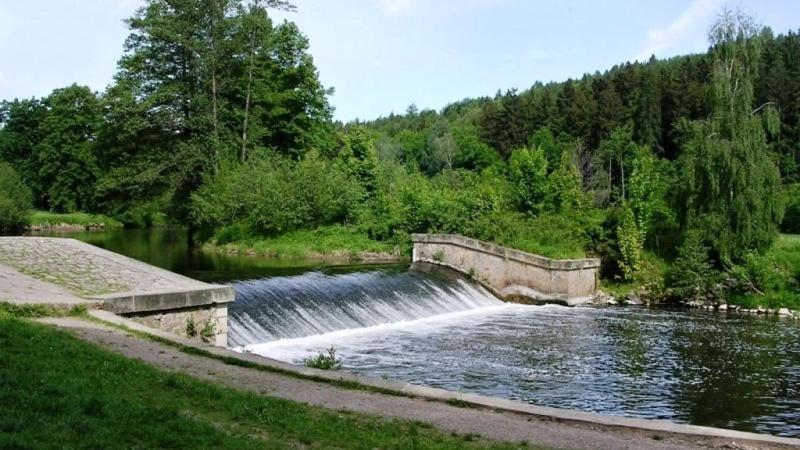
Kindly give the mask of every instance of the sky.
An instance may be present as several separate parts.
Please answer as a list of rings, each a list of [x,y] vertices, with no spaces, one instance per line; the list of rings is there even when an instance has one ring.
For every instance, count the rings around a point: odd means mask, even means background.
[[[625,61],[646,60],[653,54],[660,58],[707,50],[706,31],[716,12],[726,4],[740,7],[777,33],[800,29],[800,0],[677,0],[665,1],[629,0],[582,1],[574,0],[295,0],[297,12],[273,12],[275,18],[295,21],[310,40],[310,49],[324,85],[336,89],[331,99],[337,120],[368,119],[405,111],[408,105],[438,109],[461,98],[493,95],[498,89],[527,88],[537,81],[560,81],[607,69]],[[127,32],[124,22],[144,0],[0,0],[0,99],[38,97],[75,82],[102,92],[112,80]]]

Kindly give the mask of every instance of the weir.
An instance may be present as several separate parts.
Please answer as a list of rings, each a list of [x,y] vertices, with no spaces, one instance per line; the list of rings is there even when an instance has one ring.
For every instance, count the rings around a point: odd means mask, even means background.
[[[568,260],[556,260],[457,235],[445,234],[413,234],[412,238],[413,244],[413,264],[424,263],[444,266],[468,275],[504,300],[527,302],[557,302],[572,306],[590,302],[595,298],[600,260],[595,258]]]
[[[301,338],[348,330],[361,330],[371,327],[408,322],[448,314],[502,305],[503,303],[482,287],[459,277],[434,276],[408,271],[404,270],[380,269],[344,274],[328,274],[312,272],[297,276],[277,277],[239,282],[234,285],[238,299],[230,311],[229,346],[240,347],[280,340]]]

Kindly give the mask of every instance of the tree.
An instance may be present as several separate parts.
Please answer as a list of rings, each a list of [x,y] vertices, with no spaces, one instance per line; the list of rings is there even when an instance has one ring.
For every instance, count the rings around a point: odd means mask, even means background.
[[[537,215],[544,209],[546,197],[548,192],[547,163],[542,147],[535,148],[524,148],[513,151],[509,159],[509,177],[516,190],[518,201],[522,209]]]
[[[748,251],[762,251],[769,247],[775,235],[783,213],[778,170],[770,158],[764,127],[774,130],[776,113],[770,103],[753,108],[753,87],[761,43],[753,19],[738,11],[723,10],[709,32],[714,62],[712,78],[713,114],[707,121],[696,121],[691,125],[690,136],[681,159],[683,177],[679,187],[682,191],[681,199],[686,205],[682,217],[683,230],[696,229],[711,249],[713,257],[722,263],[741,261]]]
[[[46,107],[40,99],[28,99],[9,102],[4,101],[0,105],[0,146],[0,160],[8,162],[22,178],[25,183],[33,192],[36,205],[42,207],[47,207],[42,200],[42,193],[47,187],[40,182],[38,171],[39,165],[34,153],[34,149],[42,139],[43,128],[42,124],[47,113]]]
[[[665,197],[667,186],[663,179],[655,158],[648,147],[643,147],[638,150],[632,165],[633,169],[629,181],[628,198],[624,201],[622,221],[617,229],[617,235],[621,256],[620,265],[625,279],[631,279],[640,269],[645,244],[648,234],[653,226],[653,218],[656,213],[666,211]]]
[[[23,182],[19,175],[9,163],[0,163],[0,233],[5,233],[19,231],[29,222],[29,216],[32,205],[32,196],[31,192]]]
[[[94,188],[98,175],[98,168],[94,144],[100,117],[99,101],[94,93],[87,87],[73,85],[66,88],[55,90],[44,102],[47,112],[42,124],[41,141],[33,148],[38,168],[38,184],[41,188],[42,200],[49,209],[60,212],[72,212],[91,209],[94,203]]]

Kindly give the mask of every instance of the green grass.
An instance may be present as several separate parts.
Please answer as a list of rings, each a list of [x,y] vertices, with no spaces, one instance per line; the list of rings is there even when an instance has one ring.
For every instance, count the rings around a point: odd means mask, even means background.
[[[83,306],[76,306],[69,308],[62,308],[40,304],[18,304],[5,302],[0,298],[0,317],[25,318],[57,317],[70,316],[82,316],[86,315],[86,308]]]
[[[183,375],[164,372],[81,341],[64,332],[10,317],[0,312],[0,400],[0,448],[234,448],[239,449],[303,447],[322,448],[518,448],[514,445],[472,440],[475,436],[455,436],[441,432],[423,423],[391,420],[351,413],[330,411],[294,402],[229,389]]]
[[[755,308],[759,307],[772,308],[786,307],[795,310],[800,310],[800,235],[781,234],[772,247],[763,257],[764,265],[769,268],[769,284],[763,290],[763,295],[751,293],[746,295],[736,295],[730,302],[746,308]]]
[[[102,215],[90,214],[81,212],[71,213],[56,213],[44,211],[33,211],[30,222],[31,226],[48,227],[58,226],[63,224],[70,225],[79,226],[87,228],[91,226],[103,226],[106,228],[120,228],[124,225],[115,219]]]
[[[650,251],[645,251],[642,255],[642,265],[640,270],[636,275],[634,279],[629,281],[602,279],[600,289],[616,298],[624,297],[626,294],[644,289],[651,292],[655,289],[659,289],[663,286],[664,275],[668,268],[668,263],[662,258]]]
[[[366,253],[400,256],[400,250],[392,244],[371,239],[364,233],[353,227],[341,226],[336,225],[321,227],[314,230],[301,230],[290,232],[273,238],[240,238],[224,244],[208,244],[209,248],[221,250],[233,250],[241,252],[280,258],[297,258],[338,257],[358,260]]]

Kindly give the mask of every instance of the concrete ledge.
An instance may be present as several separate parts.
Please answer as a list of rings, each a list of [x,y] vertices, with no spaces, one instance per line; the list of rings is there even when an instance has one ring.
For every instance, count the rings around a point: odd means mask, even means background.
[[[536,266],[541,268],[567,271],[600,267],[601,260],[597,258],[575,259],[567,259],[563,260],[547,258],[542,256],[513,249],[459,235],[447,234],[412,234],[411,238],[413,243],[447,244],[459,246],[468,249]]]
[[[595,298],[600,260],[596,258],[556,260],[457,235],[443,234],[413,234],[412,238],[413,244],[413,264],[425,263],[448,267],[467,275],[504,300],[525,303],[541,303],[554,302],[572,306],[590,302]]]
[[[233,301],[235,296],[234,289],[230,286],[209,285],[199,289],[192,289],[158,292],[124,292],[90,297],[91,299],[103,302],[103,308],[118,314],[123,314],[172,310],[228,303]]]
[[[677,423],[665,420],[656,420],[606,415],[595,413],[540,406],[510,400],[416,385],[398,381],[375,379],[343,371],[325,371],[291,364],[253,354],[235,352],[228,349],[200,343],[159,330],[153,329],[106,311],[92,309],[89,314],[99,320],[156,336],[178,344],[204,350],[216,356],[234,359],[301,376],[337,382],[341,381],[354,382],[361,385],[400,395],[445,402],[458,402],[462,405],[501,412],[525,415],[554,420],[582,423],[611,428],[623,428],[706,438],[716,438],[734,441],[738,444],[745,444],[771,447],[775,446],[800,447],[800,439],[783,437],[718,428]]]

